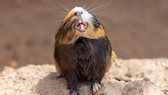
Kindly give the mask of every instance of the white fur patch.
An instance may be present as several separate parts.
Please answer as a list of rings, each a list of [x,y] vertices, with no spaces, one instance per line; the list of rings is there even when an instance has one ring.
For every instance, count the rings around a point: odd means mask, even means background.
[[[92,21],[93,16],[91,15],[93,14],[91,14],[85,9],[81,7],[76,7],[71,10],[74,10],[76,12],[82,12],[84,14],[81,14],[82,19],[88,22],[91,21]]]

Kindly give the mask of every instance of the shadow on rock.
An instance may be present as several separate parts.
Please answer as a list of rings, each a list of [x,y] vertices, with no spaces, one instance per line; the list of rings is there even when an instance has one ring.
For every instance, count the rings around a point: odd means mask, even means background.
[[[69,91],[67,90],[66,81],[64,78],[60,78],[56,77],[59,75],[57,73],[51,72],[51,73],[47,75],[47,76],[42,79],[40,79],[37,85],[35,91],[36,89],[36,93],[38,93],[40,95],[68,95]]]
[[[67,88],[66,80],[63,78],[58,78],[58,74],[53,72],[51,72],[51,73],[47,75],[47,76],[42,79],[40,79],[36,87],[35,92],[39,95],[69,95],[69,90]],[[95,95],[120,95],[121,93],[120,89],[124,86],[120,86],[124,84],[113,83],[108,80],[104,80],[106,81],[102,81],[103,85],[103,86],[100,91],[100,92]],[[80,95],[92,95],[90,88],[89,82],[80,82],[78,86],[79,87]],[[112,92],[114,93],[111,93]]]

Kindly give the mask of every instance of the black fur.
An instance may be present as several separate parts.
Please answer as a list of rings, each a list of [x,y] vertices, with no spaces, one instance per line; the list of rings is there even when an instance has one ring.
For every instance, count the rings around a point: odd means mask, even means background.
[[[61,23],[60,27],[56,35],[55,39],[56,39],[54,55],[61,72],[61,75],[63,75],[67,82],[67,86],[70,90],[71,95],[73,93],[78,93],[78,91],[77,86],[79,81],[89,81],[91,82],[91,86],[92,92],[94,87],[97,82],[99,85],[110,63],[111,54],[112,52],[112,48],[109,39],[105,36],[100,37],[96,39],[92,39],[81,37],[77,39],[73,39],[76,35],[75,36],[76,31],[75,27],[78,23],[81,18],[80,16],[80,12],[78,13],[75,12],[74,15],[71,16]],[[97,31],[102,25],[92,13],[89,13],[94,17],[90,18],[93,19],[88,23],[92,23],[94,28],[92,32],[97,32]],[[71,21],[73,17],[74,16],[78,18],[72,21]],[[72,41],[72,43],[70,43],[66,44],[66,41]],[[65,41],[64,44],[60,43],[61,41]],[[102,32],[106,32],[103,29]]]
[[[86,80],[91,82],[91,85],[95,83],[96,82],[100,83],[102,78],[104,75],[106,71],[106,69],[110,61],[111,54],[112,50],[110,42],[108,38],[106,37],[97,39],[80,38],[74,42],[75,43],[65,45],[61,44],[56,40],[55,47],[54,57],[55,57],[60,68],[61,72],[67,81],[68,87],[69,88],[71,93],[75,91],[78,92],[77,85],[79,81],[81,81]]]
[[[95,31],[99,28],[101,24],[98,20],[95,15],[90,12],[88,13],[92,14],[93,18],[91,19],[93,20],[92,23],[95,29],[93,30]]]

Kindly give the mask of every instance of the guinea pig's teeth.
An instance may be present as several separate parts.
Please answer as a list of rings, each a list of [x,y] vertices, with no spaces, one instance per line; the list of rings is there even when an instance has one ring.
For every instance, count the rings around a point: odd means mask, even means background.
[[[82,23],[82,20],[79,20],[79,23]]]
[[[84,24],[80,24],[80,30],[85,31],[85,25]]]

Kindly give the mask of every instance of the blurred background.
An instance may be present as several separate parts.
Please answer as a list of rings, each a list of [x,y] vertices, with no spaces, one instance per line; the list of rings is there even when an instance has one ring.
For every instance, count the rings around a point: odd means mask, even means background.
[[[119,58],[125,58],[123,59],[134,58],[167,58],[168,56],[168,0],[93,0],[91,1],[81,0],[22,0],[0,0],[0,68],[3,68],[5,66],[10,66],[16,68],[24,65],[33,64],[53,64],[54,39],[55,35],[60,23],[66,14],[67,13],[67,9],[71,9],[76,6],[82,6],[87,8],[89,7],[90,11],[94,13],[106,29],[108,35],[112,43],[112,46]]]

